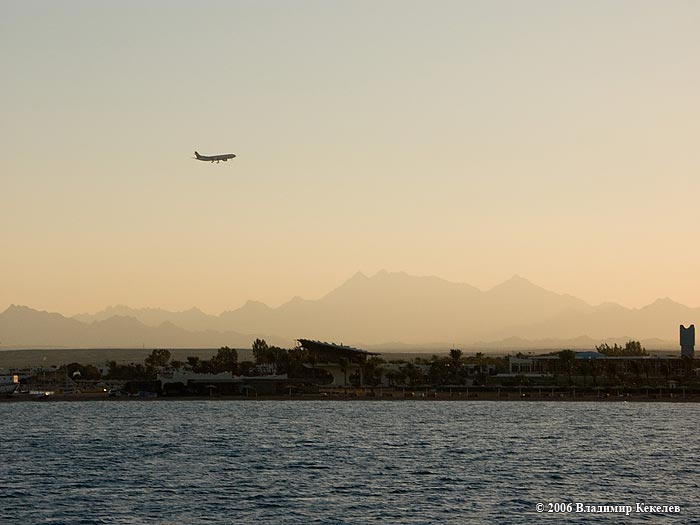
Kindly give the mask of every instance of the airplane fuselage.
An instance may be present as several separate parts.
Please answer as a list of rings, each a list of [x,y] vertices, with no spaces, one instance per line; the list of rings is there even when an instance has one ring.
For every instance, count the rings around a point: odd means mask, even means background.
[[[195,151],[195,156],[196,160],[214,162],[218,163],[222,161],[226,162],[227,160],[235,158],[237,156],[234,154],[225,154],[209,156],[200,155],[199,153]]]

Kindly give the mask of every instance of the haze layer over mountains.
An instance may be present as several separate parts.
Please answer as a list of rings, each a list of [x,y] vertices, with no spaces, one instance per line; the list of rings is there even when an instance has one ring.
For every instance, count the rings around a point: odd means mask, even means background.
[[[640,340],[651,348],[675,348],[679,324],[689,324],[700,320],[700,308],[690,308],[664,298],[638,310],[610,303],[594,306],[574,297],[551,292],[517,276],[485,292],[466,284],[453,283],[436,277],[420,277],[382,271],[371,277],[358,273],[337,288],[318,300],[305,300],[297,297],[275,309],[251,300],[240,308],[211,316],[195,308],[180,313],[153,308],[136,309],[125,306],[111,306],[97,313],[76,315],[72,318],[13,305],[0,315],[0,343],[2,348],[39,347],[161,347],[184,348],[229,346],[248,347],[254,337],[264,337],[271,344],[290,346],[299,337],[339,342],[356,346],[389,349],[452,347],[494,349],[556,348],[560,347],[587,348],[604,341],[610,342],[632,338]]]

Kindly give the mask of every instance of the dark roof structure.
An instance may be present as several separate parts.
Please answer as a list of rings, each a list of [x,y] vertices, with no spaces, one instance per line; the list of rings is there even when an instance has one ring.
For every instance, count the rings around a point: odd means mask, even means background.
[[[349,357],[354,357],[378,355],[380,353],[371,352],[340,344],[331,343],[305,339],[296,339],[302,347],[310,351],[317,352],[321,354],[328,354]]]

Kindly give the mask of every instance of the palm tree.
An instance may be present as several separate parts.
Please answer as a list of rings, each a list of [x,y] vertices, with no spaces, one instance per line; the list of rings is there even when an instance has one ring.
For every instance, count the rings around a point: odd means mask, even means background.
[[[576,353],[570,349],[566,349],[559,352],[559,357],[563,366],[567,373],[568,381],[570,387],[572,384],[572,375],[576,357]]]

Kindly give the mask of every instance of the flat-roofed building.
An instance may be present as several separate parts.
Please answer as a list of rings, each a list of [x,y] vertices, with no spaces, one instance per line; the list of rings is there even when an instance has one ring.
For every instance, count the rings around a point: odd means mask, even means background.
[[[587,362],[601,374],[620,373],[647,375],[651,377],[664,377],[670,374],[680,374],[684,372],[683,360],[679,356],[661,355],[644,355],[610,356],[598,352],[586,351],[584,352],[576,352],[574,358],[575,367],[579,368],[581,364]],[[548,354],[509,358],[509,369],[511,374],[543,374],[562,375],[567,373],[568,363],[560,357],[560,352],[553,352]]]

